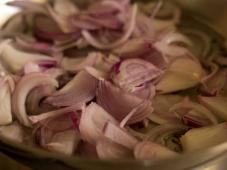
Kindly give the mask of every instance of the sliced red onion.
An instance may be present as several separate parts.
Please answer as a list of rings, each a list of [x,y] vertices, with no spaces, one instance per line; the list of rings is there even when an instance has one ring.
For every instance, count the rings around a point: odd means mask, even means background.
[[[98,24],[93,21],[90,17],[86,16],[76,16],[71,18],[71,22],[73,26],[74,27],[78,29],[93,30],[97,30],[101,28],[101,25]]]
[[[126,59],[128,60],[124,60],[119,64],[117,72],[115,71],[113,72],[112,77],[113,80],[115,84],[116,84],[120,87],[130,92],[134,91],[134,89],[147,83],[157,78],[163,73],[162,70],[159,69],[153,65],[153,64],[141,59]]]
[[[70,155],[73,154],[80,140],[79,134],[73,129],[73,122],[71,121],[70,114],[65,113],[67,114],[64,114],[49,118],[39,123],[39,127],[36,132],[36,136],[39,144],[43,147],[51,151],[57,152]]]
[[[122,0],[124,1],[120,1],[114,0],[116,1],[108,0],[104,0],[102,3],[102,5],[111,6],[113,9],[114,12],[114,9],[120,11],[120,12],[124,12],[125,11],[127,6],[129,5],[129,1],[126,1]]]
[[[43,3],[37,3],[32,1],[22,0],[15,0],[17,1],[13,1],[7,2],[7,5],[14,6],[25,9],[26,10],[28,10],[32,12],[47,14],[47,12],[44,7]]]
[[[217,124],[218,122],[218,121],[214,114],[208,110],[208,109],[201,105],[195,102],[190,101],[188,98],[186,98],[181,102],[172,106],[170,110],[172,112],[176,114],[181,120],[183,117],[183,122],[185,123],[191,123],[191,126],[192,125],[199,126],[197,127],[204,126],[213,124]],[[185,116],[192,119],[194,118],[196,120],[192,121],[184,121],[184,116]]]
[[[68,83],[61,89],[52,95],[53,96],[48,97],[46,101],[51,104],[55,106],[69,106],[80,102],[84,102],[84,103],[88,102],[94,98],[95,97],[96,89],[98,84],[98,80],[94,77],[85,71],[81,71]]]
[[[150,52],[151,50],[151,45],[145,40],[141,38],[134,38],[136,39],[131,39],[129,40],[121,46],[115,49],[114,50],[115,53],[119,55],[120,55],[121,58],[127,58],[140,57]]]
[[[215,97],[211,97],[199,96],[199,99],[200,103],[210,110],[211,110],[214,115],[215,115],[220,119],[227,120],[227,115],[226,111],[227,107],[227,98],[225,97],[219,96]]]
[[[93,4],[87,9],[86,13],[91,16],[94,17],[100,17],[111,16],[117,14],[119,12],[119,8],[118,10],[117,8],[112,6],[113,5],[105,4],[104,1],[101,3],[97,3]]]
[[[1,99],[0,108],[0,125],[6,125],[12,123],[13,119],[12,117],[11,104],[11,90],[9,82],[7,76],[3,77],[0,77],[0,101]]]
[[[177,124],[167,123],[168,124],[159,125],[151,129],[147,134],[146,139],[154,142],[160,142],[159,139],[163,137],[165,137],[165,135],[170,133],[173,134],[180,133],[178,132],[182,133],[186,132],[189,128],[186,126],[181,124]]]
[[[149,102],[142,99],[132,94],[126,92],[122,90],[108,82],[104,81],[100,81],[99,84],[97,91],[97,102],[109,113],[114,116],[117,120],[122,121],[134,108],[138,107],[138,105],[142,104],[140,109],[138,109],[136,113],[133,114],[133,115],[128,122],[129,123],[134,123],[143,120],[149,113],[151,108]]]
[[[22,143],[24,142],[24,135],[25,137],[24,133],[25,134],[23,129],[21,125],[17,122],[13,122],[12,124],[4,126],[0,126],[0,135],[1,137],[9,139],[15,142]]]
[[[133,149],[138,142],[138,140],[134,137],[129,134],[126,130],[122,129],[118,126],[110,122],[107,122],[104,127],[104,136],[111,140],[112,141],[125,147],[129,149]]]
[[[96,148],[98,156],[100,159],[107,160],[117,159],[124,158],[128,158],[132,157],[132,151],[121,145],[111,141],[112,140],[106,139],[105,138],[100,140],[99,140],[96,145]]]
[[[49,75],[42,73],[31,73],[22,77],[18,83],[13,94],[12,99],[12,108],[13,112],[17,118],[20,122],[22,124],[29,127],[30,125],[31,127],[31,122],[29,121],[25,107],[25,102],[28,95],[31,90],[36,87],[42,85],[48,85],[56,87],[58,86],[58,82],[54,79],[49,76]]]
[[[143,38],[149,42],[153,42],[155,38],[155,34],[154,25],[151,19],[147,16],[145,14],[139,13],[137,16],[136,21],[136,25],[134,31],[134,36],[138,37],[139,38],[143,37]]]
[[[156,49],[154,48],[152,48],[150,52],[150,53],[147,54],[141,57],[143,59],[150,62],[157,67],[161,69],[165,69],[168,65],[169,63],[169,59],[164,55]]]
[[[60,41],[70,40],[74,39],[75,40],[79,38],[80,34],[79,30],[74,30],[74,32],[72,33],[63,33],[56,23],[50,18],[42,15],[39,15],[34,18],[34,32],[37,37],[42,40],[49,41],[59,40]],[[46,25],[44,28],[43,25]]]
[[[65,154],[68,155],[72,155],[75,151],[80,140],[79,135],[73,130],[66,130],[68,131],[61,132],[56,134],[52,137],[51,142],[43,146],[44,147],[49,150],[52,151]]]
[[[204,149],[209,148],[213,146],[215,146],[225,142],[227,139],[226,130],[227,126],[226,122],[215,125],[199,128],[192,129],[185,133],[180,139],[183,149],[186,152],[190,152]]]
[[[161,93],[167,93],[174,92],[190,88],[196,86],[204,76],[204,71],[200,63],[187,57],[180,57],[172,62],[167,70],[158,83],[156,87],[157,91]]]
[[[207,94],[212,96],[214,95],[218,95],[225,86],[227,81],[227,69],[222,69],[218,71],[218,69],[215,69],[211,74],[206,77],[204,78],[206,79],[202,79],[202,86],[200,90],[203,92],[201,93]]]
[[[46,97],[52,94],[56,91],[56,88],[52,86],[48,86],[47,85],[43,86],[37,87],[30,92],[27,97],[26,102],[26,110],[29,115],[34,115],[46,112],[50,109],[46,106],[43,107],[41,104],[41,100],[42,100]]]
[[[178,156],[178,154],[177,153],[172,151],[165,147],[158,144],[156,144],[152,142],[145,141],[137,144],[134,150],[134,155],[136,159],[143,160],[156,160],[172,158]]]
[[[82,139],[90,143],[95,143],[100,139],[101,139],[103,135],[102,131],[106,123],[109,122],[109,121],[115,123],[113,124],[117,124],[117,121],[108,113],[101,107],[95,103],[92,103],[88,105],[82,113],[80,121],[79,128]]]
[[[132,9],[132,14],[130,19],[128,28],[126,32],[124,33],[122,37],[114,42],[109,44],[105,44],[98,41],[91,35],[88,31],[84,30],[82,32],[83,37],[93,46],[99,49],[109,49],[114,48],[123,44],[128,40],[132,33],[134,29],[135,25],[137,12],[138,8],[136,4],[135,4]]]
[[[11,72],[16,73],[19,71],[21,71],[23,67],[24,67],[26,63],[31,62],[47,61],[51,61],[56,63],[57,62],[56,59],[50,57],[46,55],[40,54],[29,53],[17,50],[11,43],[9,43],[4,45],[4,48],[2,52],[2,57],[1,59],[3,63],[8,67]]]
[[[38,52],[49,53],[53,53],[57,51],[57,48],[56,48],[50,44],[48,43],[34,41],[30,41],[17,37],[16,40],[17,45],[24,50],[34,51]]]
[[[77,15],[78,11],[78,9],[72,2],[68,0],[64,1],[64,3],[60,0],[55,0],[52,7],[49,5],[46,6],[48,11],[50,15],[55,21],[64,33],[70,33],[74,31],[74,29],[70,23],[69,21],[69,17],[74,16],[72,15]],[[66,9],[68,10],[65,10]]]
[[[24,74],[26,74],[38,72],[42,72],[42,71],[38,64],[37,64],[33,62],[29,62],[25,64],[24,67]]]
[[[29,120],[33,123],[31,124],[35,124],[46,119],[61,115],[67,113],[76,112],[82,110],[82,108],[84,104],[82,103],[78,103],[69,107],[67,107],[60,109],[51,111],[37,115],[31,116],[29,116]]]

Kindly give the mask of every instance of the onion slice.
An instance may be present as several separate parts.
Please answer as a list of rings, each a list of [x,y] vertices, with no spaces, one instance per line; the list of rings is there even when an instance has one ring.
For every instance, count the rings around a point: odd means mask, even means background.
[[[32,89],[41,85],[48,85],[56,87],[58,86],[58,82],[54,79],[49,76],[49,75],[42,73],[31,73],[22,77],[21,79],[16,86],[15,90],[12,97],[12,108],[13,112],[17,118],[20,122],[22,124],[29,127],[32,125],[28,118],[27,113],[25,107],[25,102],[27,97],[29,93]]]
[[[61,89],[55,93],[51,96],[46,99],[47,102],[55,106],[69,106],[80,102],[84,102],[84,103],[88,102],[95,97],[96,89],[98,84],[98,80],[87,72],[85,71],[81,71],[68,83]]]
[[[110,122],[107,122],[104,127],[103,134],[104,132],[104,136],[116,143],[117,143],[129,149],[133,149],[138,142],[138,140],[134,137],[129,134],[126,130],[122,129],[118,126],[117,125]]]
[[[118,124],[118,122],[108,113],[101,107],[95,103],[92,103],[88,105],[82,113],[80,121],[79,128],[82,139],[90,143],[96,143],[99,139],[103,137],[103,133],[102,132],[105,125],[108,121],[115,123],[113,124]]]
[[[136,110],[136,111],[132,116],[128,122],[129,123],[133,123],[138,122],[144,119],[148,114],[151,108],[150,107],[150,103],[149,101],[145,101],[142,99],[130,93],[128,93],[113,85],[109,82],[105,81],[100,81],[98,86],[97,93],[97,102],[109,113],[114,116],[117,120],[122,121],[132,110],[140,105],[143,106]],[[145,102],[144,103],[144,104],[141,103]]]
[[[137,144],[134,150],[134,154],[136,159],[143,160],[157,160],[170,158],[178,156],[178,154],[177,153],[170,150],[165,147],[158,144],[151,142],[145,141]]]
[[[109,49],[114,48],[120,45],[121,45],[126,42],[133,32],[135,25],[136,18],[138,7],[136,4],[134,5],[133,5],[132,9],[132,13],[129,23],[128,29],[120,39],[110,44],[105,44],[97,41],[88,31],[84,30],[82,32],[83,37],[87,40],[87,42],[91,44],[93,46],[99,49]]]

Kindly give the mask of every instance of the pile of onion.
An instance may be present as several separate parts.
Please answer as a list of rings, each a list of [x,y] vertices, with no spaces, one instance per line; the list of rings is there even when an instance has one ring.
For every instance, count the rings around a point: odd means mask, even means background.
[[[55,0],[44,3],[36,3],[24,0],[16,0],[8,4],[23,9],[9,20],[0,30],[0,136],[25,144],[68,155],[79,155],[83,157],[95,157],[101,159],[123,159],[156,160],[176,157],[183,153],[207,148],[227,141],[227,64],[226,51],[222,48],[213,43],[215,39],[203,30],[191,28],[178,27],[181,23],[181,10],[173,4],[161,1],[144,4],[133,3],[128,0],[107,0],[89,1],[86,6],[78,6],[70,0]]]

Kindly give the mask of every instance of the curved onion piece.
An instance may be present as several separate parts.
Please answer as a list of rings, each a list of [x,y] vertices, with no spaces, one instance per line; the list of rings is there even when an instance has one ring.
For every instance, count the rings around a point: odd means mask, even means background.
[[[180,56],[187,54],[188,50],[187,48],[177,45],[175,44],[179,43],[183,43],[186,47],[188,47],[192,46],[192,44],[190,40],[182,34],[178,33],[170,32],[172,33],[169,33],[163,37],[162,36],[161,40],[155,43],[154,46],[155,47],[161,52],[166,55],[171,56],[177,57]]]
[[[154,26],[152,19],[145,15],[146,14],[139,13],[137,16],[136,20],[136,24],[134,32],[134,36],[139,38],[142,37],[146,40],[148,40],[148,42],[152,42],[153,41],[155,37],[155,33]]]
[[[110,121],[116,124],[118,123],[114,118],[101,107],[95,103],[92,103],[88,105],[82,113],[80,121],[79,128],[82,139],[90,143],[96,143],[103,135],[102,131],[106,123]]]
[[[114,48],[121,45],[126,42],[131,35],[134,29],[136,21],[136,17],[138,8],[136,4],[132,6],[132,14],[130,19],[129,24],[127,31],[123,34],[121,38],[112,43],[108,44],[105,44],[97,41],[88,31],[84,30],[82,32],[83,37],[87,40],[87,42],[91,44],[93,46],[99,49],[109,49]]]
[[[60,115],[46,119],[43,121],[39,123],[39,126],[36,132],[36,136],[39,144],[43,147],[51,151],[57,152],[70,155],[73,154],[80,140],[79,134],[73,129],[74,125],[71,119],[71,114],[76,114],[74,113],[67,113]]]
[[[50,57],[46,55],[41,54],[37,54],[29,53],[17,50],[11,43],[7,43],[9,44],[5,44],[2,52],[1,59],[1,60],[12,73],[16,73],[19,71],[21,71],[25,64],[29,62],[35,62],[48,61],[52,61],[56,63],[57,62],[56,59]]]
[[[34,88],[41,85],[50,85],[56,87],[58,86],[58,82],[54,79],[49,76],[49,75],[42,73],[30,73],[30,74],[23,76],[19,82],[18,83],[13,94],[12,99],[12,104],[13,102],[12,108],[13,112],[17,118],[20,122],[21,123],[26,126],[31,126],[31,123],[28,118],[27,115],[25,107],[25,104],[26,98],[30,91]]]
[[[203,79],[202,84],[203,86],[201,87],[201,91],[206,94],[212,95],[216,95],[220,93],[220,92],[224,87],[226,85],[227,79],[227,69],[222,69],[218,71],[214,71],[216,72],[210,74],[208,78],[207,76],[206,79]]]
[[[33,123],[31,124],[35,124],[48,118],[50,118],[61,115],[67,113],[69,113],[74,112],[72,113],[79,111],[81,111],[83,106],[84,106],[84,103],[78,103],[72,106],[68,107],[67,107],[60,109],[51,111],[37,115],[31,116],[29,116],[29,120]]]
[[[80,141],[79,134],[76,133],[75,130],[66,130],[68,131],[61,132],[56,134],[52,137],[51,142],[42,147],[44,147],[49,150],[52,151],[69,155],[72,155],[76,149],[79,142]]]
[[[73,40],[78,39],[80,35],[80,33],[78,30],[74,30],[74,32],[72,33],[65,33],[61,31],[61,30],[55,22],[50,18],[46,16],[42,15],[37,15],[34,19],[34,30],[35,34],[38,38],[39,39],[47,41],[52,41],[56,40],[60,41]],[[42,26],[45,25],[45,27]]]
[[[6,125],[10,123],[12,123],[13,119],[12,117],[11,106],[11,90],[9,82],[7,78],[8,77],[0,77],[0,102],[1,100],[0,107],[0,125]]]
[[[126,92],[122,90],[108,82],[104,81],[100,81],[98,86],[97,93],[97,102],[109,113],[114,116],[117,120],[122,121],[133,109],[137,107],[144,102],[145,102],[145,107],[143,107],[137,110],[133,115],[128,122],[129,123],[134,123],[142,120],[147,116],[149,112],[152,112],[152,108],[150,106],[149,108],[150,104],[147,100],[148,103],[142,99],[132,94]]]
[[[166,93],[175,92],[181,90],[187,89],[195,86],[199,83],[204,74],[204,71],[201,65],[197,62],[189,58],[180,58],[173,61],[173,62],[169,67],[163,76],[158,84],[157,83],[156,89],[161,93]]]
[[[72,26],[68,20],[68,19],[70,16],[77,15],[78,11],[78,9],[71,1],[67,0],[64,1],[64,3],[60,0],[55,0],[52,8],[50,5],[47,5],[47,9],[50,15],[55,21],[64,33],[70,33],[74,31],[74,30]],[[65,10],[66,9],[68,10]]]
[[[159,125],[151,129],[146,135],[146,139],[153,142],[158,143],[165,146],[170,149],[177,152],[181,152],[182,150],[181,145],[180,147],[180,142],[179,142],[177,137],[175,136],[179,135],[178,136],[185,133],[189,128],[187,126],[180,124],[176,124],[166,123],[168,124]]]
[[[179,121],[174,114],[169,111],[169,110],[173,105],[178,103],[183,100],[183,97],[178,95],[157,95],[153,98],[152,102],[152,106],[154,109],[154,111],[148,115],[148,118],[152,121],[158,124],[175,123],[180,123]]]
[[[26,109],[28,114],[30,115],[34,115],[48,111],[50,108],[46,107],[48,106],[43,107],[41,101],[43,99],[48,96],[49,96],[55,92],[56,90],[56,88],[52,86],[47,86],[41,86],[36,88],[31,91],[27,97],[26,102]]]
[[[0,126],[0,136],[11,140],[15,142],[22,143],[24,140],[24,131],[21,125],[17,122],[13,122],[12,124],[4,126]]]
[[[121,145],[111,141],[112,140],[106,139],[105,138],[100,140],[99,140],[96,145],[96,147],[97,153],[99,158],[105,160],[107,159],[108,160],[124,158],[127,158],[132,157],[132,152],[128,149],[125,147]]]
[[[7,3],[7,5],[19,7],[24,9],[27,10],[38,13],[42,13],[47,14],[47,12],[44,7],[43,3],[39,3],[31,1],[23,0],[18,0],[14,1],[11,1]]]
[[[191,48],[190,46],[190,51],[192,51],[195,55],[204,59],[209,53],[209,52],[211,48],[211,37],[206,33],[205,32],[198,29],[196,29],[187,27],[182,29],[183,33],[193,42]]]
[[[218,56],[220,57],[215,58],[215,60],[218,64],[222,66],[226,66],[227,64],[227,57],[223,56]]]
[[[50,44],[48,43],[43,42],[31,41],[24,39],[20,37],[16,37],[16,42],[17,46],[18,46],[24,50],[31,51],[33,51],[45,53],[53,53],[57,51],[57,48],[56,48]]]
[[[165,147],[158,144],[156,144],[152,142],[145,141],[137,144],[134,150],[134,154],[136,159],[143,160],[155,160],[166,159],[178,156],[178,154],[177,153],[172,151]]]
[[[140,57],[150,52],[151,50],[151,45],[143,39],[141,38],[134,38],[129,40],[121,46],[113,50],[116,54],[120,55],[121,58],[127,58]]]
[[[219,118],[225,120],[227,120],[227,111],[226,113],[227,107],[227,97],[223,97],[219,96],[215,97],[209,97],[199,96],[199,99],[200,103],[206,107],[214,113],[212,114],[214,114]]]
[[[183,148],[184,151],[187,152],[191,152],[193,151],[205,149],[222,143],[226,141],[227,139],[226,129],[227,129],[227,122],[211,126],[193,129],[192,129],[187,132],[180,138]]]
[[[111,122],[107,122],[104,127],[103,132],[104,130],[104,136],[111,140],[112,141],[125,147],[129,149],[133,149],[138,142],[138,140],[134,137],[130,135],[127,131],[114,124]]]
[[[214,124],[218,124],[218,120],[217,119],[213,113],[209,111],[206,107],[195,102],[190,101],[187,97],[183,101],[174,105],[170,108],[170,112],[172,112],[176,115],[181,119],[182,119],[185,124],[193,127],[199,127]]]
[[[89,101],[95,97],[96,89],[98,84],[98,80],[94,77],[85,71],[81,71],[68,83],[61,89],[55,93],[51,96],[46,99],[47,102],[55,106],[69,106],[75,104],[79,102],[83,102],[85,103]]]
[[[161,70],[155,66],[153,64],[141,59],[126,59],[128,60],[124,60],[115,67],[119,67],[113,71],[112,76],[112,78],[115,84],[116,84],[120,87],[127,90],[127,91],[132,92],[138,87],[143,85],[157,78],[163,73],[162,70]]]

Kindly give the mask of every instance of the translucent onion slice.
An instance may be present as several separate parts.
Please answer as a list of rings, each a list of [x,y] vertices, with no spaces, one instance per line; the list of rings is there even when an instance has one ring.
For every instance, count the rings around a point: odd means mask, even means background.
[[[227,126],[226,122],[224,123],[223,123],[211,126],[193,129],[192,129],[187,132],[180,138],[183,149],[186,152],[190,152],[204,149],[226,142],[227,138],[226,130]]]
[[[12,117],[11,104],[11,90],[9,82],[7,76],[5,77],[0,77],[0,101],[1,99],[0,108],[0,125],[6,125],[12,123],[13,119]]]
[[[27,113],[25,107],[25,102],[27,97],[31,90],[35,88],[36,87],[43,85],[48,85],[56,87],[58,86],[58,82],[54,79],[49,76],[49,75],[42,73],[32,73],[22,77],[16,86],[15,90],[12,97],[12,108],[13,112],[17,118],[20,122],[22,124],[29,127],[32,125],[28,118]]]
[[[172,151],[165,147],[158,144],[151,142],[145,141],[137,144],[134,150],[134,155],[136,159],[143,160],[156,160],[172,158],[178,156],[178,154],[177,153]]]
[[[129,134],[126,130],[121,128],[117,125],[112,123],[113,122],[107,122],[104,127],[104,136],[116,143],[121,145],[129,149],[133,149],[138,142],[138,140],[134,137]]]
[[[84,107],[84,103],[78,103],[72,106],[68,107],[67,107],[60,109],[47,112],[37,115],[31,116],[29,116],[29,120],[33,123],[31,124],[35,124],[46,119],[61,115],[66,113],[77,112],[82,110],[82,107]]]
[[[53,96],[48,97],[46,101],[51,104],[55,106],[69,106],[80,102],[84,102],[84,103],[88,102],[95,97],[96,89],[98,84],[98,80],[87,72],[85,71],[81,71],[68,83],[61,89],[52,95]]]
[[[68,0],[64,1],[64,3],[63,4],[61,0],[55,0],[52,7],[49,5],[47,5],[47,9],[50,15],[55,21],[64,33],[70,33],[74,31],[74,30],[68,19],[69,19],[70,16],[77,15],[79,11],[78,10],[78,9],[72,2]],[[68,10],[65,10],[66,9]]]
[[[204,126],[214,124],[218,124],[218,121],[216,117],[212,112],[202,105],[201,105],[198,103],[190,101],[188,98],[186,98],[182,101],[174,105],[170,108],[170,112],[172,112],[178,117],[181,119],[183,119],[183,122],[190,126],[190,123],[192,126],[197,124],[198,123],[199,123],[198,126]],[[188,119],[189,121],[188,123],[187,121]],[[185,120],[186,120],[185,123],[184,120]],[[193,120],[194,118],[194,122]]]
[[[151,45],[145,40],[141,38],[135,38],[127,41],[126,43],[119,47],[113,50],[116,54],[120,55],[121,58],[127,58],[140,57],[144,55],[145,54],[149,53],[151,50]]]
[[[95,103],[92,103],[88,105],[82,113],[80,121],[79,128],[82,139],[90,143],[95,143],[104,136],[102,132],[105,125],[109,121],[114,123],[115,124],[119,123],[108,113],[101,107]]]
[[[19,50],[14,47],[13,47],[12,43],[7,43],[9,44],[4,44],[4,46],[0,60],[4,63],[4,64],[12,73],[16,73],[19,71],[21,71],[25,64],[29,62],[35,62],[48,61],[52,61],[56,63],[57,63],[57,60],[46,55],[41,54],[37,54],[24,52]]]
[[[36,131],[36,138],[38,143],[43,147],[51,151],[57,152],[69,155],[73,154],[80,140],[79,134],[78,133],[74,128],[74,124],[71,118],[71,114],[77,114],[75,113],[66,113],[53,117],[49,117],[49,118],[44,120],[44,121],[39,122],[38,127]]]
[[[223,69],[219,70],[218,72],[218,70],[212,73],[205,79],[202,80],[202,86],[200,90],[206,95],[207,94],[212,96],[213,95],[217,95],[221,93],[221,90],[225,87],[227,80],[227,69]]]
[[[101,139],[97,142],[96,147],[97,153],[99,158],[105,160],[111,160],[115,159],[128,158],[132,157],[132,151],[123,146],[112,141],[104,138],[105,139]]]
[[[128,93],[113,85],[109,82],[105,81],[100,81],[98,87],[97,92],[97,96],[96,94],[98,104],[99,104],[109,113],[118,120],[121,121],[135,108],[142,104],[144,101],[146,107],[143,107],[137,110],[132,116],[128,122],[129,124],[132,123],[138,122],[144,119],[148,115],[150,111],[152,112],[149,101],[145,101],[142,99],[130,93]]]
[[[47,12],[44,7],[43,3],[39,3],[31,1],[23,0],[18,0],[14,1],[11,1],[7,3],[7,5],[14,6],[25,9],[26,10],[32,11],[33,12],[47,14]]]
[[[202,67],[198,62],[193,60],[189,58],[183,57],[185,58],[181,58],[177,59],[171,63],[169,67],[163,76],[160,80],[156,87],[157,90],[161,93],[166,93],[175,92],[180,90],[184,90],[195,86],[198,84],[204,75],[204,71]]]
[[[130,19],[129,24],[127,31],[123,34],[121,38],[112,43],[108,44],[105,44],[98,41],[91,35],[88,31],[84,30],[82,32],[83,37],[87,40],[87,42],[91,44],[93,46],[99,49],[109,49],[114,48],[125,43],[131,35],[133,32],[135,25],[136,21],[136,17],[138,8],[136,4],[132,6],[132,14]]]
[[[227,111],[226,113],[227,105],[227,97],[218,96],[216,97],[210,97],[200,96],[199,99],[200,103],[206,107],[214,113],[212,114],[214,114],[219,118],[225,120],[227,120]]]
[[[135,88],[142,86],[147,83],[159,77],[159,76],[164,72],[155,66],[153,64],[141,59],[126,59],[128,60],[124,60],[115,67],[117,67],[112,73],[112,78],[114,83],[120,87],[126,90],[126,91],[133,92]]]

